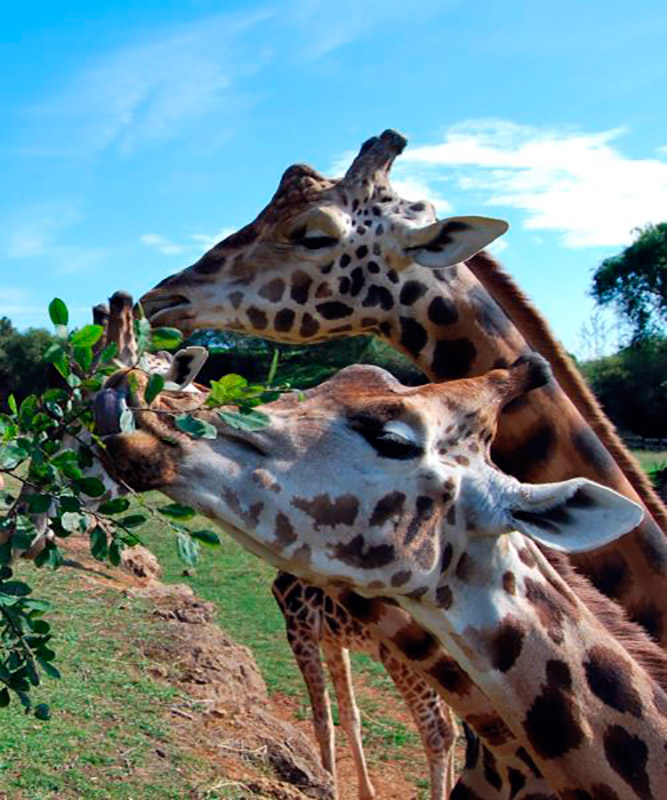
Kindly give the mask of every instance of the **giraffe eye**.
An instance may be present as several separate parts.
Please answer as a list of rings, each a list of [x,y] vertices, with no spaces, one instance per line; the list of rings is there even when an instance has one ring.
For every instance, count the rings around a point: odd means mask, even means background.
[[[339,240],[335,237],[328,235],[322,231],[316,229],[309,231],[303,225],[293,230],[289,235],[289,238],[292,243],[297,244],[312,250],[321,249],[337,245]]]
[[[403,427],[403,423],[390,422],[385,426],[381,420],[365,415],[361,415],[351,420],[351,427],[365,439],[376,451],[382,457],[400,460],[410,460],[423,455],[423,448],[410,438],[393,429],[399,425]]]

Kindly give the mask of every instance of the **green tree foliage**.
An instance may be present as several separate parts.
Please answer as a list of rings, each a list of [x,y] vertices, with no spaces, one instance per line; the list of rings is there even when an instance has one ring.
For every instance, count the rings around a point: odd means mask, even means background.
[[[24,332],[17,331],[7,317],[1,317],[0,322],[0,409],[5,408],[7,397],[12,393],[19,402],[31,394],[39,394],[46,390],[48,385],[47,372],[43,360],[43,354],[55,338],[46,329],[29,329]]]
[[[667,322],[667,221],[656,225],[649,225],[639,230],[635,241],[618,255],[605,259],[595,273],[593,279],[593,296],[602,305],[615,304],[622,315],[631,325],[634,339],[637,340],[661,333]]]
[[[611,356],[605,357],[579,365],[610,418],[621,431],[647,437],[667,437],[667,338],[653,336],[645,338]]]

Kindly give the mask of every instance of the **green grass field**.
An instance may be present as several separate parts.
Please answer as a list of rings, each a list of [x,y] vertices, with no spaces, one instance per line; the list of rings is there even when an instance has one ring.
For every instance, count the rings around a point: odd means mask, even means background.
[[[637,458],[640,464],[645,471],[649,472],[657,468],[667,467],[667,451],[658,451],[632,450],[633,455]]]

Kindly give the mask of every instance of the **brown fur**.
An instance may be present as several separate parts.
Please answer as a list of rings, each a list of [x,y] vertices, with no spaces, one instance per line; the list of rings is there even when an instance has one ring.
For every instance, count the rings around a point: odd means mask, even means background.
[[[667,533],[667,510],[639,465],[624,445],[616,430],[604,413],[599,403],[570,358],[554,337],[547,323],[514,281],[489,254],[483,251],[479,253],[465,263],[484,287],[502,308],[531,346],[548,360],[559,384],[610,453],[658,525]]]
[[[573,567],[565,554],[544,548],[542,552],[552,566],[569,587],[580,599],[605,628],[626,650],[632,659],[647,671],[663,690],[667,691],[667,655],[660,645],[653,641],[642,627],[628,619],[623,608],[597,590],[586,577],[577,572]]]

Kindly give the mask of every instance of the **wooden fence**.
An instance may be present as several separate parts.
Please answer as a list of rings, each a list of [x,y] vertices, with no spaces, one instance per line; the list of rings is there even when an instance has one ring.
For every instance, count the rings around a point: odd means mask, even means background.
[[[630,449],[638,449],[652,451],[660,451],[667,450],[667,438],[651,438],[628,435],[623,437],[624,442]]]

